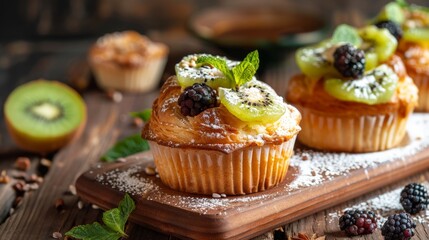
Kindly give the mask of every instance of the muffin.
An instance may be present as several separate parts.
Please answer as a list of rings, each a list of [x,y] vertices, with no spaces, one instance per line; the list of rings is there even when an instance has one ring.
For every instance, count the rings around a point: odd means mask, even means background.
[[[144,92],[149,91],[158,86],[161,76],[167,60],[168,48],[165,44],[152,42],[150,39],[133,31],[125,31],[108,34],[98,39],[96,43],[91,48],[89,52],[89,60],[90,66],[95,76],[98,85],[102,88],[108,90],[113,89],[130,92]]]
[[[303,73],[293,76],[288,85],[286,96],[288,102],[298,108],[302,115],[301,125],[302,129],[297,139],[303,144],[313,148],[330,151],[353,152],[368,152],[385,150],[397,146],[402,140],[406,132],[406,123],[417,102],[418,96],[418,91],[412,80],[407,74],[403,63],[400,58],[394,54],[397,43],[395,38],[385,29],[381,29],[371,26],[358,30],[346,25],[342,25],[335,30],[332,38],[317,45],[299,49],[296,54],[296,60]]]
[[[403,3],[392,2],[386,5],[377,17],[374,24],[379,27],[388,29],[397,39],[399,42],[397,53],[402,59],[409,75],[414,81],[419,90],[419,100],[416,109],[418,111],[429,112],[429,12],[427,8],[422,7],[415,5],[410,5]]]
[[[259,192],[277,185],[285,178],[296,137],[299,131],[300,113],[293,107],[284,102],[271,87],[253,77],[259,64],[257,52],[252,52],[242,63],[234,62],[226,59],[205,54],[186,56],[176,67],[176,75],[169,78],[162,87],[158,98],[154,101],[151,118],[142,131],[142,138],[148,139],[158,172],[163,183],[173,189],[184,192],[202,194],[211,194],[215,193],[233,195],[238,195]],[[240,72],[243,66],[246,66],[246,73]]]

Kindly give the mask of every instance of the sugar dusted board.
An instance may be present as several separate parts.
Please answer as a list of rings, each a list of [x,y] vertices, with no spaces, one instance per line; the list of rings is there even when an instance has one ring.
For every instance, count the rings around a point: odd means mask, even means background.
[[[354,154],[320,152],[312,150],[297,148],[291,162],[291,166],[285,181],[278,186],[265,192],[240,196],[230,196],[219,198],[182,193],[168,189],[156,176],[146,174],[144,170],[146,166],[154,166],[150,151],[126,158],[125,162],[97,166],[81,175],[76,181],[77,193],[85,200],[107,209],[117,206],[125,191],[131,193],[136,203],[136,209],[131,216],[131,221],[167,233],[186,239],[247,239],[303,217],[351,199],[419,172],[429,167],[429,114],[415,114],[411,117],[408,127],[408,134],[402,145],[394,149],[376,153]]]

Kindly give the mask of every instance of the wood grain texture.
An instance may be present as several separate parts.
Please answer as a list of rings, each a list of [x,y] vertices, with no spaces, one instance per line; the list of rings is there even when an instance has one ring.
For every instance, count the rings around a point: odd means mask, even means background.
[[[165,187],[159,179],[145,174],[144,170],[146,166],[154,166],[149,152],[129,157],[125,163],[110,164],[103,167],[90,170],[77,179],[76,187],[81,198],[105,209],[115,207],[122,197],[124,193],[115,189],[106,181],[98,181],[97,177],[104,176],[106,172],[116,171],[125,172],[132,168],[139,166],[141,170],[138,174],[141,176],[141,182],[153,181],[156,190],[134,196],[137,203],[136,211],[131,214],[131,221],[143,225],[184,238],[201,239],[247,239],[263,233],[289,222],[294,221],[354,198],[419,172],[424,169],[429,167],[429,149],[425,149],[403,160],[382,163],[372,168],[362,168],[350,171],[347,175],[341,174],[314,186],[308,186],[286,191],[286,186],[294,181],[299,172],[298,167],[289,171],[286,180],[276,187],[263,192],[244,196],[230,196],[219,203],[220,207],[213,207],[207,208],[203,203],[196,207],[189,207],[195,199],[208,202],[214,199],[210,196],[197,196],[171,190]],[[310,161],[322,161],[316,158]]]

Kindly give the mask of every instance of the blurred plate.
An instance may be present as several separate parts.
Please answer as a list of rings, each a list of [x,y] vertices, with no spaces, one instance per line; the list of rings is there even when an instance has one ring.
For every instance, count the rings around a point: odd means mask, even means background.
[[[317,42],[326,37],[327,27],[324,19],[316,14],[302,11],[298,9],[285,8],[263,7],[259,8],[253,7],[249,7],[239,8],[236,7],[232,8],[213,8],[202,11],[192,17],[189,22],[190,29],[196,36],[209,42],[224,50],[227,54],[240,55],[244,52],[257,49],[264,54],[279,54],[278,50],[292,48]]]

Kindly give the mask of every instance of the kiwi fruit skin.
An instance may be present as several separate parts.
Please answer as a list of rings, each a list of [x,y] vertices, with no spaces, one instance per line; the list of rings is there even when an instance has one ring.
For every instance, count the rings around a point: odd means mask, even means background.
[[[83,109],[82,114],[82,118],[78,126],[70,131],[66,133],[55,136],[36,136],[31,133],[26,132],[19,129],[15,120],[11,119],[7,112],[7,105],[13,93],[13,91],[5,101],[4,112],[4,116],[5,122],[8,132],[10,136],[18,146],[20,148],[27,151],[43,154],[46,154],[57,150],[66,145],[81,135],[86,125],[87,117],[87,112],[85,103],[78,93],[67,85],[57,81],[52,81],[41,79],[38,80],[35,80],[20,86],[16,89],[14,91],[21,87],[25,85],[34,84],[51,84],[56,85],[63,88],[71,94],[77,98],[81,100],[81,102],[75,103],[82,105],[80,107]]]

